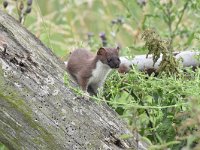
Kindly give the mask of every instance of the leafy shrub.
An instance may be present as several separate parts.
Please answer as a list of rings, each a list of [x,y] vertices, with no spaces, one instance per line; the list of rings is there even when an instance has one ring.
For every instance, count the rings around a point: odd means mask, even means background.
[[[199,140],[200,118],[198,119],[196,118],[200,117],[199,113],[200,109],[200,104],[198,100],[200,99],[200,71],[199,69],[194,72],[189,68],[186,76],[184,72],[178,78],[174,75],[170,76],[163,74],[159,77],[149,76],[137,70],[133,69],[130,73],[123,75],[117,73],[113,73],[107,80],[104,91],[105,91],[104,96],[108,100],[108,104],[112,106],[129,124],[132,129],[140,132],[144,136],[148,138],[154,144],[164,144],[168,143],[172,149],[180,149],[180,147],[187,146],[191,147],[195,145],[196,140]]]

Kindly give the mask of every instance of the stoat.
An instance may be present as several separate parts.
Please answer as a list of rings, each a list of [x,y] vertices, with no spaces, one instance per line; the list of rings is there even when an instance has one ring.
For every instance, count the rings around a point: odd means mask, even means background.
[[[95,94],[96,96],[98,88],[102,87],[107,76],[110,71],[115,68],[119,68],[120,63],[119,54],[119,48],[105,48],[103,47],[98,50],[96,54],[91,53],[91,52],[84,49],[78,49],[74,51],[71,53],[67,64],[66,62],[66,67],[67,71],[73,78],[76,81],[83,91],[89,92],[91,94]]]

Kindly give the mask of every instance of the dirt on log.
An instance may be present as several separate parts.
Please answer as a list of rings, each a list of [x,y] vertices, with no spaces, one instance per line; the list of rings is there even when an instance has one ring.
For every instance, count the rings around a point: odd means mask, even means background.
[[[129,149],[127,148],[142,150],[147,149],[147,144],[141,140],[139,135],[130,131],[127,126],[112,109],[105,104],[97,104],[93,101],[83,100],[85,99],[76,96],[69,88],[64,85],[63,76],[64,78],[64,65],[59,59],[55,57],[51,50],[42,44],[36,37],[23,27],[14,19],[0,10],[0,142],[2,143],[10,149],[20,150],[24,149],[61,150],[67,149],[71,150],[96,149],[111,149],[115,150],[120,149]],[[127,139],[121,139],[120,137],[125,134],[133,137]]]

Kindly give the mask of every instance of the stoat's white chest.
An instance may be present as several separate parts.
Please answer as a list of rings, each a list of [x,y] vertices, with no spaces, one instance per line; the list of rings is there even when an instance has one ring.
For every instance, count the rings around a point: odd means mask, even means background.
[[[103,84],[108,74],[111,70],[109,66],[105,64],[104,64],[100,61],[98,61],[96,65],[96,68],[92,71],[92,75],[89,80],[88,85],[91,84],[99,84],[99,85]]]

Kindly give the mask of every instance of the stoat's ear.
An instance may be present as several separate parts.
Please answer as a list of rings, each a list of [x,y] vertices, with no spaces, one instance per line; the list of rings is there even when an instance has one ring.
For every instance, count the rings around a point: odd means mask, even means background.
[[[120,46],[118,44],[116,48],[117,52],[119,52],[120,48]]]
[[[97,53],[97,55],[105,55],[107,53],[105,49],[106,48],[101,47],[101,49],[100,47]]]
[[[120,48],[118,45],[116,48],[117,52],[119,52]]]

